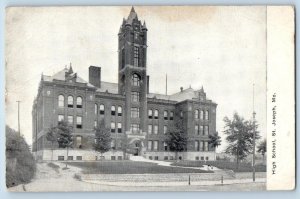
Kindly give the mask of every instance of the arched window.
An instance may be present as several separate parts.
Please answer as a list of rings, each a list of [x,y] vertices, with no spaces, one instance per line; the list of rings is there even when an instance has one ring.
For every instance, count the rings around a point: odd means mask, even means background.
[[[200,112],[200,118],[202,121],[204,117],[204,113],[202,109]]]
[[[173,120],[174,116],[174,112],[172,110],[170,113],[170,120]]]
[[[95,104],[95,115],[97,115],[98,111],[98,106],[99,105]]]
[[[64,96],[63,95],[59,95],[58,98],[58,106],[60,107],[64,107]]]
[[[152,109],[149,109],[148,112],[148,118],[151,119],[152,119],[153,114]]]
[[[199,111],[197,110],[195,110],[194,117],[195,119],[199,119]]]
[[[116,114],[116,110],[115,106],[111,106],[111,115],[115,116],[114,115]]]
[[[141,79],[139,75],[135,74],[133,74],[132,77],[131,82],[133,86],[140,86],[140,79]]]
[[[100,115],[104,115],[105,113],[105,108],[103,104],[101,104],[99,108],[100,110]]]
[[[208,109],[205,113],[205,120],[209,120],[209,112]]]
[[[164,111],[164,120],[168,120],[168,111]]]
[[[154,119],[158,119],[158,110],[155,110],[154,113]]]
[[[73,108],[74,100],[73,101],[73,96],[68,96],[68,106],[69,108]]]
[[[118,106],[118,116],[122,116],[122,107],[120,106]]]
[[[77,108],[82,108],[82,97],[77,97],[77,102],[76,105],[77,103]]]

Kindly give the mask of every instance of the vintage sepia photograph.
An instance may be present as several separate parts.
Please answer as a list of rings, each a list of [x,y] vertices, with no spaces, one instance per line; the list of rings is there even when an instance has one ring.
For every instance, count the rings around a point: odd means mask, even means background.
[[[6,119],[6,185],[9,192],[119,191],[267,191],[267,169],[270,157],[267,132],[268,48],[268,17],[271,12],[267,6],[83,6],[65,7],[6,7],[5,48],[6,84],[5,89]],[[292,6],[275,12],[288,11],[293,14]]]

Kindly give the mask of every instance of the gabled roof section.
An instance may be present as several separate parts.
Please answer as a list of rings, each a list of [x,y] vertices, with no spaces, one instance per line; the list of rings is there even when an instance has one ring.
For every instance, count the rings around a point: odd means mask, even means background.
[[[57,80],[64,81],[74,79],[74,81],[79,83],[83,83],[88,84],[86,85],[90,87],[94,87],[94,86],[83,79],[76,74],[78,73],[74,73],[72,68],[70,65],[70,68],[65,68],[62,70],[58,72],[51,76],[42,75],[42,80],[45,81],[49,82],[53,82],[53,80]]]

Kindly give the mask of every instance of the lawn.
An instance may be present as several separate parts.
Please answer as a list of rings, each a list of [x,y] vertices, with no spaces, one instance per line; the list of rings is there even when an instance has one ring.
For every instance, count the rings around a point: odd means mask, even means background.
[[[180,168],[174,167],[160,166],[154,163],[141,162],[125,161],[99,161],[95,162],[72,162],[68,163],[69,165],[78,167],[82,169],[84,174],[147,174],[170,173],[212,173],[211,171],[207,171],[203,170],[195,169]]]
[[[250,172],[252,171],[252,167],[251,163],[239,163],[239,167],[237,170],[236,166],[236,162],[222,161],[181,161],[176,163],[171,164],[175,166],[195,167],[200,167],[203,165],[211,165],[221,169],[227,169],[232,170],[235,172]],[[255,168],[257,172],[266,172],[266,165],[263,165],[259,164],[261,165],[256,165]]]

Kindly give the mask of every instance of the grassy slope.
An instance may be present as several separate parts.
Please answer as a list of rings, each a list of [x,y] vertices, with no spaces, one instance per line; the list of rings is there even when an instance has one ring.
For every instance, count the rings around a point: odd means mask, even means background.
[[[148,174],[165,173],[211,173],[210,171],[206,171],[195,169],[178,168],[174,167],[159,166],[153,163],[138,162],[126,161],[100,161],[98,162],[72,162],[68,164],[70,165],[78,167],[79,167],[83,169],[83,173],[88,174],[145,174],[150,173]]]

